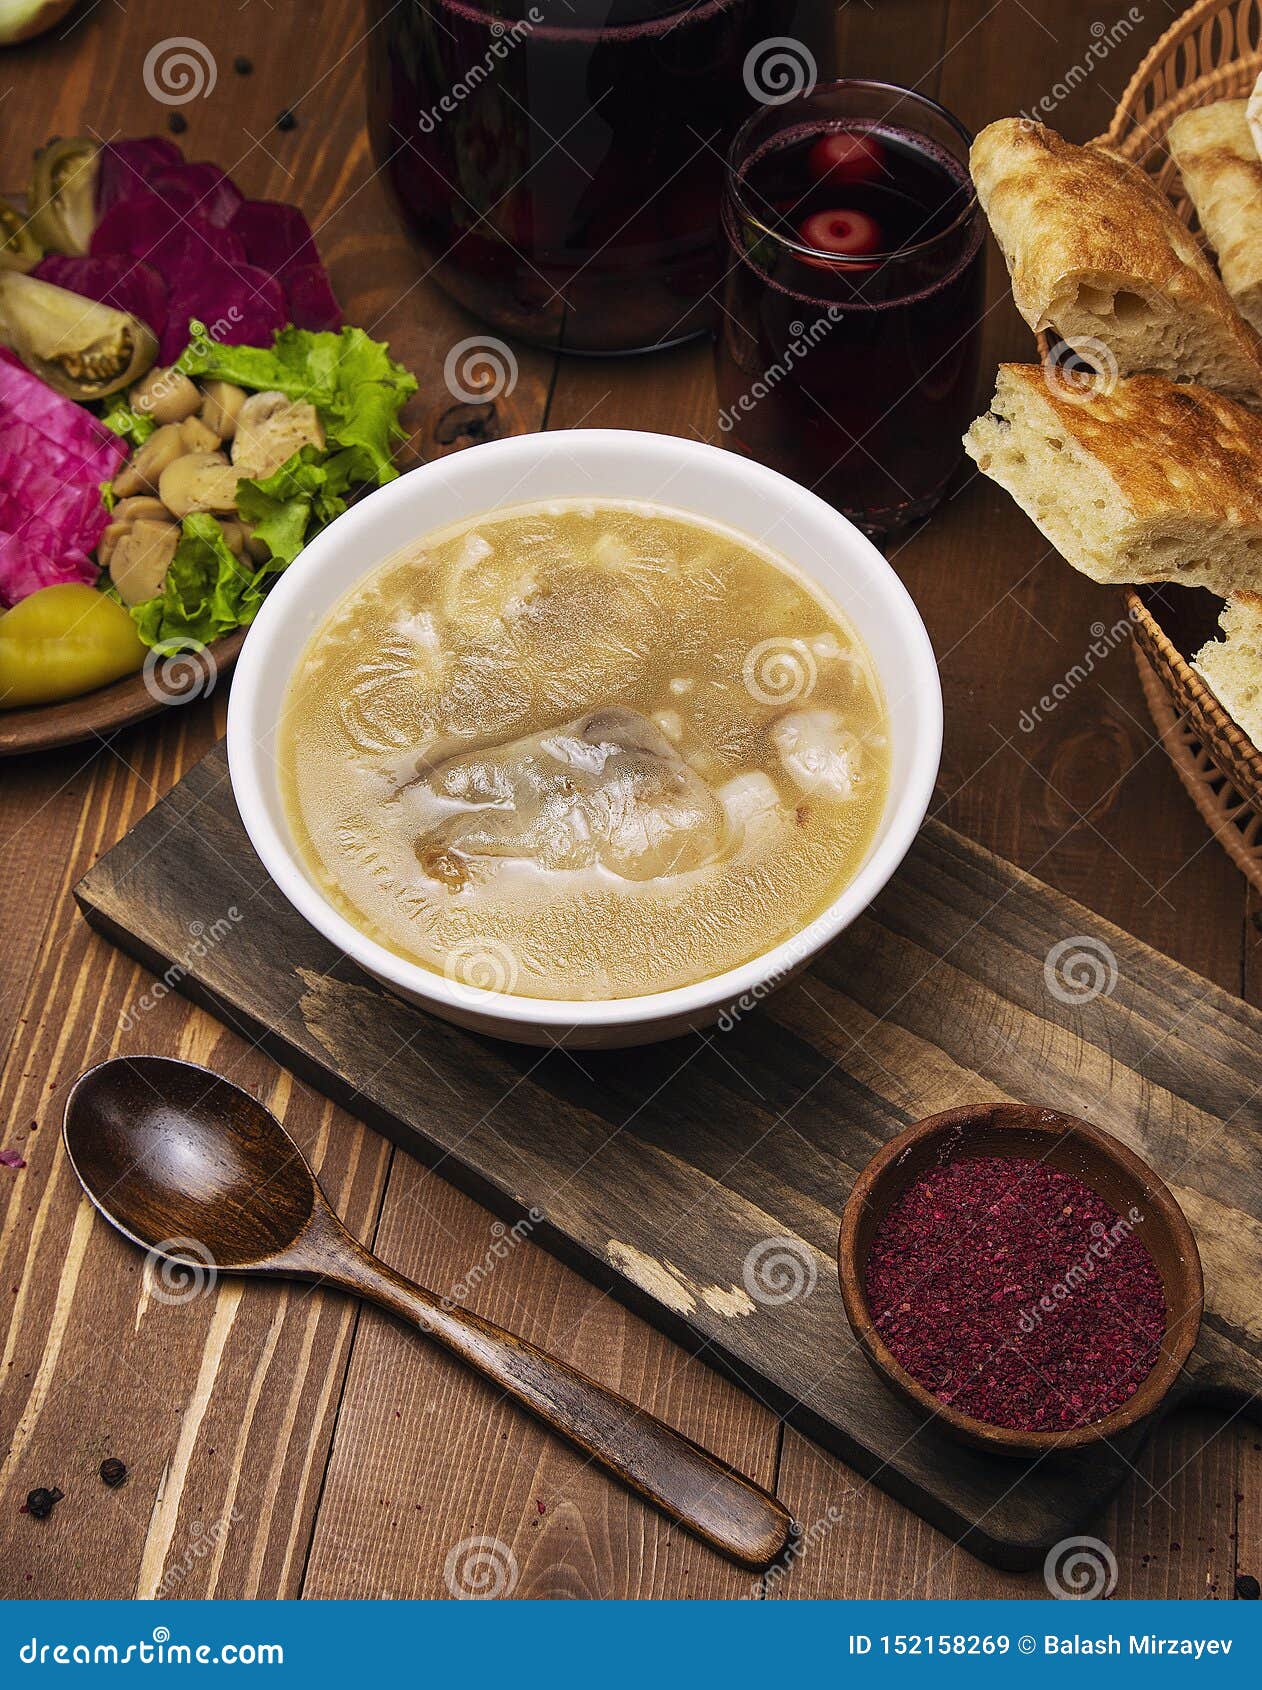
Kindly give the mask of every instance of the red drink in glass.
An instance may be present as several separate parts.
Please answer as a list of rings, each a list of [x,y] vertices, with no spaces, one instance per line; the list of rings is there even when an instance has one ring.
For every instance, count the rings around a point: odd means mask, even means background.
[[[809,486],[871,533],[885,533],[925,516],[938,502],[962,457],[961,436],[973,414],[983,296],[982,223],[967,171],[968,134],[942,109],[918,96],[880,84],[839,82],[752,117],[733,143],[723,216],[730,260],[718,344],[720,431],[732,445]]]

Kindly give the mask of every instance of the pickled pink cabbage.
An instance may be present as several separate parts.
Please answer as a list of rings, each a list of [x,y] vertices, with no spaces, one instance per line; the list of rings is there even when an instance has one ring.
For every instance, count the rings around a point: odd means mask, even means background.
[[[99,571],[91,556],[108,522],[100,486],[111,479],[127,452],[126,445],[85,409],[55,393],[8,352],[0,347],[0,607],[7,608],[42,587],[67,582],[96,582]]]

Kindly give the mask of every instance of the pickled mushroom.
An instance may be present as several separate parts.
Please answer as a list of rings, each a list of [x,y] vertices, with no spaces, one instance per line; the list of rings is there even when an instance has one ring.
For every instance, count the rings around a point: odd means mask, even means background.
[[[246,391],[237,385],[223,381],[213,380],[203,384],[203,401],[200,414],[202,421],[223,440],[230,439],[235,435],[239,415],[247,397]]]
[[[235,513],[239,474],[219,453],[190,453],[178,457],[163,470],[159,482],[159,497],[174,516],[181,519],[195,512]]]
[[[149,415],[159,424],[181,422],[193,415],[201,405],[201,396],[195,384],[178,369],[171,367],[155,368],[130,392],[129,403],[135,412]]]
[[[134,316],[15,271],[0,271],[0,343],[11,348],[29,369],[62,396],[82,402],[105,397],[133,383],[149,370],[157,354],[157,342],[149,328]]]
[[[123,498],[115,507],[97,549],[97,561],[106,569],[123,603],[129,606],[145,602],[160,592],[181,537],[181,529],[159,499],[148,496]]]
[[[238,409],[232,448],[233,464],[241,475],[260,480],[270,476],[306,445],[313,445],[322,451],[326,446],[325,434],[314,405],[305,401],[293,401],[277,390],[252,394]]]
[[[181,439],[187,452],[194,453],[217,453],[221,443],[220,438],[199,416],[188,416],[179,425]]]
[[[109,564],[110,577],[124,604],[130,606],[143,603],[156,596],[161,590],[180,539],[180,527],[175,523],[142,518],[130,524],[112,548]]]
[[[102,567],[108,569],[119,541],[130,532],[133,525],[140,521],[172,523],[171,515],[157,498],[143,495],[121,499],[114,508],[108,524],[97,546],[97,559]]]
[[[170,465],[188,452],[180,424],[170,423],[159,427],[137,450],[133,457],[115,476],[113,484],[115,493],[124,498],[149,492],[157,493],[161,476]]]
[[[146,519],[157,520],[172,520],[160,500],[155,497],[143,495],[122,498],[115,506],[111,514],[112,523]]]

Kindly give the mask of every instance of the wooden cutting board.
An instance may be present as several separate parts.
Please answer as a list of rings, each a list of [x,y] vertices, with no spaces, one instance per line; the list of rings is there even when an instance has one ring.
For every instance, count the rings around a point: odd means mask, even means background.
[[[397,1001],[340,956],[284,903],[249,846],[234,807],[221,745],[87,874],[76,891],[87,920],[186,994],[261,1042],[281,1063],[514,1221],[533,1209],[545,1217],[530,1233],[982,1557],[1013,1567],[1033,1565],[1051,1544],[1083,1529],[1127,1473],[1142,1437],[1026,1466],[972,1452],[945,1438],[886,1392],[853,1344],[838,1292],[834,1255],[841,1210],[855,1174],[884,1140],[913,1119],[973,1100],[1009,1098],[1058,1107],[1113,1131],[1158,1168],[1178,1196],[1198,1236],[1208,1285],[1205,1327],[1185,1380],[1167,1404],[1213,1399],[1258,1418],[1262,1381],[1262,1015],[945,827],[931,822],[880,902],[797,981],[712,1034],[621,1053],[547,1054],[470,1035]],[[125,1035],[123,1051],[144,1049],[143,1023]]]

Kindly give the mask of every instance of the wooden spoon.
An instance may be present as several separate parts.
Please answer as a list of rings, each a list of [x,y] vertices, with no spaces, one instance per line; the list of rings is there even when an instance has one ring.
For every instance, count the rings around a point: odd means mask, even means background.
[[[790,1515],[777,1499],[669,1426],[568,1365],[401,1276],[354,1239],[333,1212],[299,1149],[274,1116],[252,1096],[205,1068],[155,1055],[110,1060],[81,1075],[67,1099],[63,1134],[71,1163],[91,1202],[126,1238],[163,1260],[188,1263],[196,1269],[286,1277],[328,1283],[379,1304],[445,1346],[636,1491],[711,1546],[745,1567],[763,1568],[785,1548],[791,1529]]]

